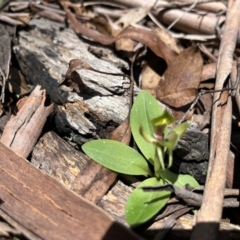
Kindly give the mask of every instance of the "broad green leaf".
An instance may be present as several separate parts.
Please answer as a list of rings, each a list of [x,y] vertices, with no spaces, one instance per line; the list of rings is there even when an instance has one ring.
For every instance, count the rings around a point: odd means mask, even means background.
[[[147,192],[140,188],[146,186],[153,186],[165,184],[164,183],[162,179],[159,180],[155,178],[149,178],[142,182],[131,194],[128,199],[127,204],[126,202],[125,216],[128,223],[131,227],[135,227],[145,222],[150,219],[158,213],[166,204],[169,198],[171,193],[168,191],[153,191]]]
[[[140,127],[142,127],[143,128],[147,135],[153,136],[154,132],[153,126],[151,122],[151,120],[152,120],[160,116],[163,112],[163,111],[160,106],[156,99],[149,93],[146,91],[141,91],[137,97],[134,103],[131,111],[130,120],[130,124],[132,133],[135,141],[141,151],[148,161],[153,164],[153,160],[155,157],[156,150],[156,146],[152,143],[147,142],[140,133]]]
[[[187,174],[179,174],[178,178],[177,183],[178,184],[182,186],[187,185],[185,184],[189,184],[191,187],[196,188],[200,186],[198,182],[191,176]]]
[[[146,175],[144,174],[152,175],[147,163],[146,159],[139,153],[135,150],[124,144],[117,141],[111,140],[94,140],[89,142],[82,145],[83,151],[91,158],[95,161],[104,166],[114,171],[125,174],[134,175]]]
[[[186,174],[187,175],[181,174],[177,174],[172,172],[168,170],[161,170],[160,176],[161,174],[161,176],[166,182],[171,183],[179,187],[183,187],[184,185],[188,184],[194,188],[198,187],[200,186],[196,180],[191,176]]]

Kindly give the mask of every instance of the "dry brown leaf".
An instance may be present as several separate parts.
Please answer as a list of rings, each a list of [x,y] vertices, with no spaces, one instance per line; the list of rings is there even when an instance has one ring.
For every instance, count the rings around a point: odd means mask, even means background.
[[[151,10],[151,7],[139,7],[141,8],[137,8],[131,9],[119,19],[115,22],[115,24],[120,25],[123,29],[133,24],[137,23],[147,16],[148,12]]]
[[[172,50],[159,38],[158,34],[154,31],[149,31],[144,29],[134,28],[128,28],[119,33],[116,37],[110,37],[102,34],[95,30],[85,27],[81,22],[76,19],[75,15],[68,10],[66,10],[67,15],[70,22],[72,26],[76,33],[85,35],[86,36],[95,40],[104,45],[110,45],[114,43],[118,40],[124,38],[128,38],[132,40],[138,41],[144,44],[148,47],[158,56],[162,58],[166,61],[168,65],[174,60],[177,55],[177,53]]]
[[[127,145],[129,145],[131,137],[131,132],[129,122],[129,117],[127,117],[114,131],[110,134],[109,139],[118,141],[123,143]]]
[[[145,58],[146,58],[146,62],[142,70],[141,77],[141,88],[144,89],[148,90],[149,89],[154,89],[158,86],[159,82],[163,76],[163,74],[166,70],[167,66],[165,61],[161,58],[158,57],[153,53],[149,51],[146,55]]]
[[[212,63],[210,63],[203,66],[201,77],[201,82],[211,79],[215,78],[216,74],[216,65],[218,65],[214,62]]]
[[[69,67],[70,71],[69,69],[68,72],[71,71],[71,73],[68,73],[68,75],[66,77],[58,86],[65,85],[68,87],[72,88],[73,89],[77,92],[83,92],[85,88],[85,86],[82,80],[80,75],[78,74],[79,73],[73,70]]]
[[[122,38],[120,39],[115,42],[115,46],[116,50],[121,51],[130,52],[134,52],[135,47],[137,44],[137,42],[132,40],[128,38]]]
[[[142,83],[141,85],[142,89],[152,89],[157,87],[165,71],[167,66],[166,65],[163,60],[150,52],[146,55],[146,63],[144,67],[143,68],[141,76]],[[158,28],[154,30],[161,40],[171,49],[175,52],[179,54],[180,50],[177,45],[176,41],[166,30]]]
[[[171,64],[174,59],[176,58],[177,54],[177,53],[172,50],[159,38],[158,34],[154,31],[149,31],[144,29],[132,28],[128,28],[121,32],[116,38],[119,39],[124,37],[125,38],[130,38],[130,39],[138,41],[144,44],[148,47],[158,56],[164,59],[167,63],[167,64]]]
[[[211,112],[213,102],[212,99],[212,94],[210,93],[209,93],[202,95],[201,100],[201,101],[204,107],[204,110],[209,113]]]
[[[93,14],[87,12],[87,14],[85,10],[85,9],[80,2],[77,3],[70,1],[61,0],[59,1],[61,5],[62,5],[64,9],[70,8],[74,10],[73,11],[77,14],[75,15],[80,16],[93,17],[96,15],[91,15]]]
[[[20,25],[24,25],[24,23],[20,22],[22,21],[16,20],[10,17],[5,14],[0,14],[0,20],[3,22],[7,23],[11,25],[17,25],[15,26]]]
[[[175,61],[169,66],[164,75],[165,79],[159,83],[157,90],[157,98],[165,103],[170,106],[178,108],[186,105],[192,102],[196,98],[197,94],[198,87],[201,79],[201,74],[203,65],[203,61],[200,53],[197,47],[190,47],[180,53],[178,57],[176,57]]]
[[[99,32],[106,35],[110,36],[114,36],[116,30],[112,28],[111,24],[108,23],[107,20],[101,17],[97,17],[90,19],[87,23],[87,27],[90,27],[88,26],[90,23],[91,27],[92,27]]]
[[[156,88],[158,85],[161,78],[147,63],[143,68],[141,76],[142,80],[141,89],[147,89]]]
[[[162,41],[167,45],[168,45],[168,47],[174,51],[179,54],[180,52],[180,50],[178,46],[175,38],[173,38],[173,36],[168,32],[164,29],[158,28],[154,29],[154,30]]]

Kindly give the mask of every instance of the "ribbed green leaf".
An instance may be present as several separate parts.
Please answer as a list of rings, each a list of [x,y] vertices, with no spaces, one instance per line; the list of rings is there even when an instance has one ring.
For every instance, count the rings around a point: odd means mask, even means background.
[[[187,175],[181,174],[176,174],[168,170],[161,170],[161,174],[160,172],[161,177],[169,183],[170,183],[174,184],[179,187],[183,187],[184,185],[188,184],[192,187],[196,188],[200,186],[196,180],[191,176],[186,174]]]
[[[131,111],[130,120],[131,130],[135,141],[141,151],[148,161],[150,161],[153,165],[153,160],[155,157],[156,150],[155,152],[156,146],[152,143],[150,143],[145,140],[140,133],[140,127],[142,127],[146,133],[148,135],[153,136],[154,130],[151,121],[152,120],[160,116],[163,112],[159,104],[156,100],[151,94],[146,91],[141,91],[137,97],[134,103]]]
[[[158,213],[166,204],[170,196],[170,192],[168,191],[155,191],[147,192],[142,190],[141,187],[146,186],[153,186],[160,185],[164,184],[162,179],[158,180],[157,178],[149,178],[141,183],[132,193],[129,197],[127,203],[126,202],[125,216],[128,223],[131,227],[135,227],[145,222],[150,219]]]
[[[95,140],[84,144],[82,147],[83,151],[92,159],[105,167],[117,172],[130,175],[146,175],[144,174],[152,175],[145,158],[135,150],[124,144],[117,141],[111,140]]]

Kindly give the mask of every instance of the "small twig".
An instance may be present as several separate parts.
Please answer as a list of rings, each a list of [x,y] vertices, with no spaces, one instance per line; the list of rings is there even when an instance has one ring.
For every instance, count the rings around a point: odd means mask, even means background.
[[[169,206],[169,203],[166,207],[166,208],[163,213],[159,214],[154,220],[154,221],[158,221],[173,214],[174,213],[182,209],[186,209],[186,206],[185,206],[181,204],[170,204]]]
[[[173,192],[176,196],[176,197],[181,199],[189,205],[198,207],[201,206],[202,200],[202,195],[198,194],[183,188],[177,187],[176,185],[170,184],[165,184],[163,185],[157,186],[143,187],[141,188],[145,191],[160,191],[167,190]]]
[[[224,199],[223,206],[225,208],[239,208],[240,205],[238,200],[235,198],[226,198],[228,199]]]
[[[224,197],[233,196],[239,196],[240,194],[240,190],[238,189],[230,189],[226,188],[224,191]],[[187,190],[192,191],[204,191],[205,187],[203,186],[197,187],[199,188],[193,188],[189,185],[187,183],[186,188]]]
[[[160,240],[165,239],[165,237],[168,232],[176,223],[176,219],[180,217],[190,211],[192,208],[187,207],[183,207],[183,208],[176,210],[172,215],[167,218],[161,226],[161,230],[162,229],[155,237],[154,240]]]
[[[149,11],[148,15],[151,20],[161,29],[166,29],[164,25],[158,21],[156,17],[150,12]]]
[[[166,5],[163,7],[168,8],[182,7],[186,7],[191,5],[194,4],[194,0],[191,2],[189,2],[185,3],[187,2],[176,1],[169,3],[166,7]],[[206,3],[212,2],[216,2],[216,0],[198,0],[196,5]]]
[[[169,25],[167,29],[168,31],[182,18],[186,15],[186,13],[193,9],[197,4],[198,2],[198,0],[195,0],[187,10],[183,12],[183,14],[176,19]]]
[[[213,62],[217,62],[217,58],[214,56],[213,55],[209,50],[209,49],[206,48],[205,45],[201,44],[199,44],[199,49]]]
[[[176,198],[182,199],[189,206],[200,207],[202,203],[203,199],[203,195],[193,192],[195,190],[204,190],[204,186],[196,189],[192,189],[191,187],[187,186],[184,188],[177,187],[176,185],[172,184],[163,184],[165,185],[155,186],[149,186],[143,187],[141,188],[145,191],[164,191],[166,190],[172,192],[176,195]],[[224,199],[223,206],[224,207],[228,207],[234,208],[239,207],[239,202],[237,198],[239,195],[239,190],[237,189],[225,189],[224,196],[237,196],[234,198],[228,198]]]

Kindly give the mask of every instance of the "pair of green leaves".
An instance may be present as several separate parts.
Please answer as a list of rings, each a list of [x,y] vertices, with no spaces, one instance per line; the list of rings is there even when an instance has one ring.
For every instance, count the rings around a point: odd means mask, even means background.
[[[130,121],[131,130],[135,141],[143,155],[137,151],[122,143],[111,140],[96,140],[85,143],[82,147],[83,151],[96,162],[114,171],[125,174],[132,175],[147,175],[151,177],[141,183],[132,193],[127,201],[125,213],[126,219],[129,225],[134,227],[147,221],[159,212],[166,204],[170,196],[170,191],[148,192],[144,192],[141,187],[146,186],[152,186],[161,185],[165,183],[173,183],[180,187],[189,184],[193,187],[199,186],[196,180],[190,176],[186,175],[180,175],[173,173],[165,168],[164,161],[164,156],[167,151],[172,157],[172,152],[180,137],[186,129],[188,125],[187,123],[180,125],[169,131],[167,125],[173,122],[174,118],[168,113],[162,109],[154,97],[146,91],[142,91],[137,97],[131,110]],[[154,173],[149,169],[149,164],[154,165]],[[159,154],[162,154],[160,161]],[[159,134],[161,135],[159,140]]]

